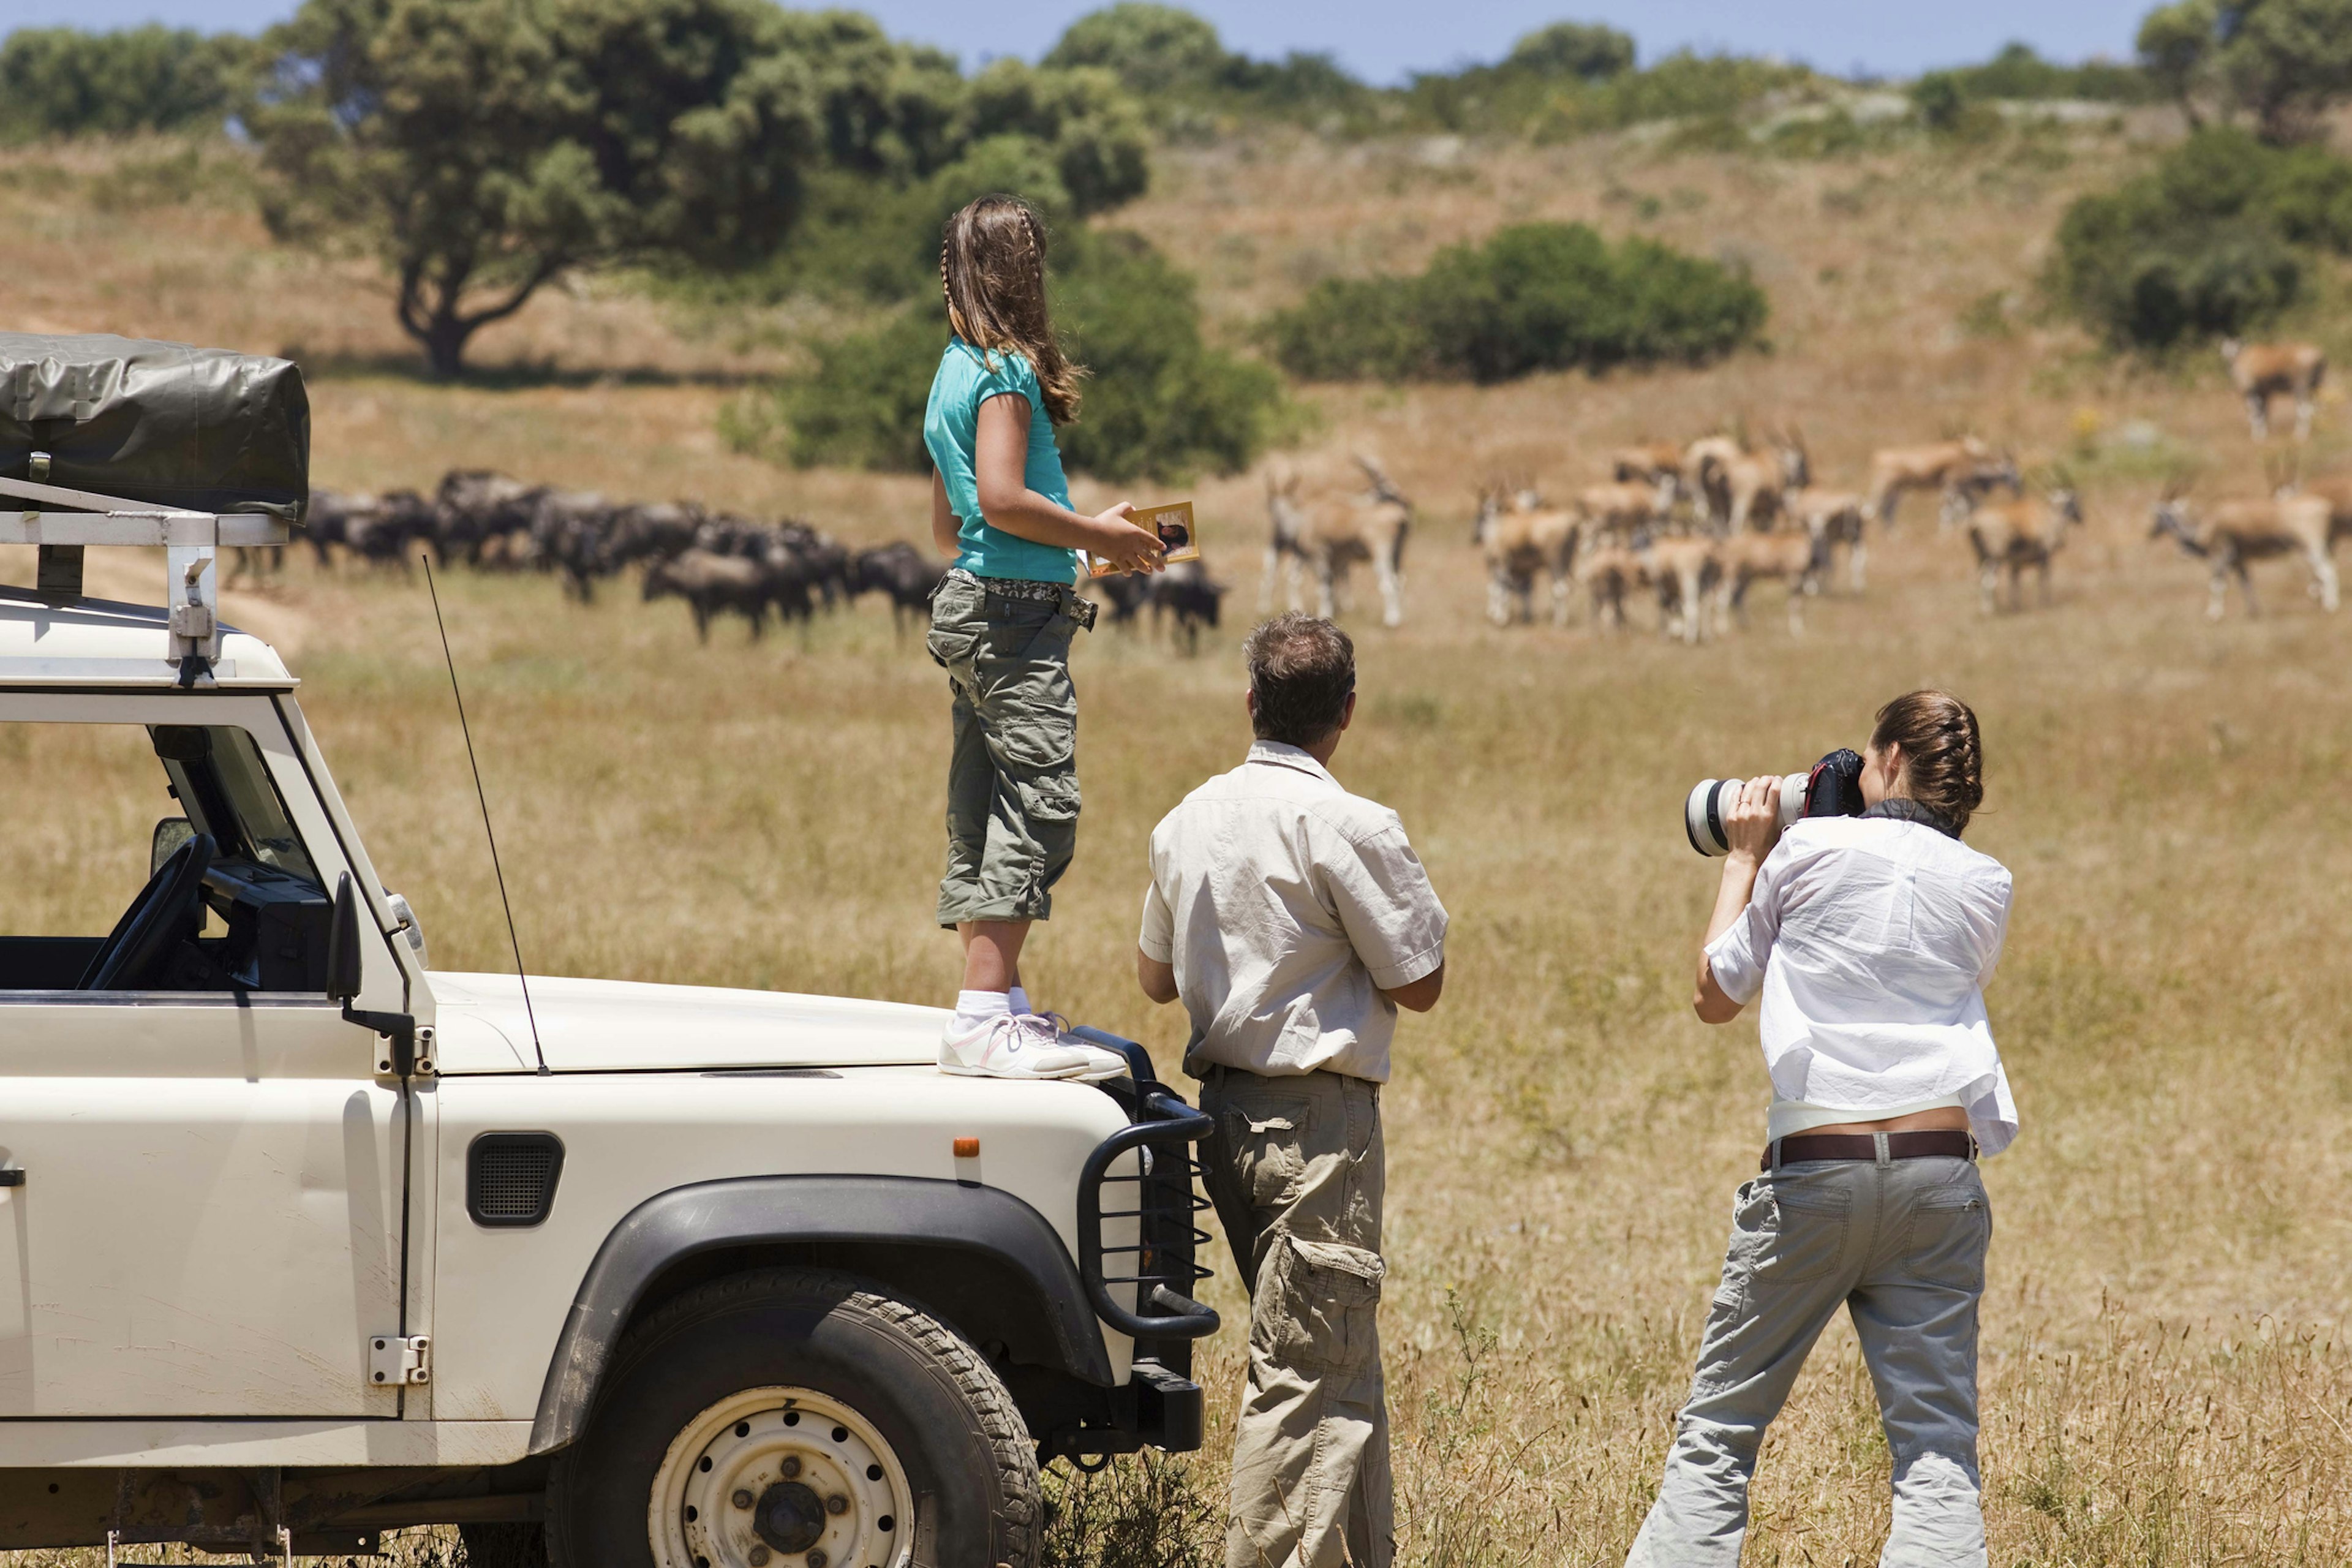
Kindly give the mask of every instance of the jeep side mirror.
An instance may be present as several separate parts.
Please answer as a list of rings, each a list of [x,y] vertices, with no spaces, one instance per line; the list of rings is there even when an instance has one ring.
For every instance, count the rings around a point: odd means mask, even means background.
[[[330,1000],[348,1005],[357,997],[362,982],[362,948],[358,902],[350,873],[340,874],[328,935],[325,992]]]
[[[155,823],[151,840],[150,877],[153,876],[177,849],[194,837],[194,830],[189,819],[183,816],[164,818]]]

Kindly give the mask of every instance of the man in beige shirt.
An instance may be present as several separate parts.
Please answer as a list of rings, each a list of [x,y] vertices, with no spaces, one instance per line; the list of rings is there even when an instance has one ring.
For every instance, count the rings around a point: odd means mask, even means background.
[[[1385,1268],[1379,1251],[1385,1169],[1378,1103],[1399,1007],[1427,1012],[1442,993],[1447,918],[1394,812],[1345,791],[1327,769],[1356,708],[1352,643],[1332,623],[1294,613],[1260,626],[1245,643],[1255,743],[1243,765],[1195,789],[1154,830],[1138,963],[1141,987],[1155,1003],[1182,999],[1192,1025],[1185,1068],[1202,1080],[1202,1107],[1218,1124],[1203,1149],[1209,1193],[1253,1299],[1246,1391],[1236,1424],[1227,1568],[1388,1568],[1393,1554],[1391,1486],[1376,1315]]]

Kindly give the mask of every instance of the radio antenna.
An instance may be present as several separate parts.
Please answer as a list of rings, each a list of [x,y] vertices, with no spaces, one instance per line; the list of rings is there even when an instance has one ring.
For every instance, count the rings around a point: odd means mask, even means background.
[[[466,714],[429,556],[421,554],[440,638],[474,782],[515,960],[517,973],[540,1075],[549,1074],[536,1025],[517,929],[504,879],[486,796]]]

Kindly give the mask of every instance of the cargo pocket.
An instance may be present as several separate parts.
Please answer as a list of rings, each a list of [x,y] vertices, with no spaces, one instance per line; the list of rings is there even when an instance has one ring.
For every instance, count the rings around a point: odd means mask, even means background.
[[[1843,1191],[1807,1190],[1799,1180],[1784,1177],[1748,1183],[1736,1218],[1732,1252],[1741,1260],[1741,1299],[1750,1308],[1779,1289],[1817,1280],[1836,1267],[1843,1252],[1848,1231],[1849,1194]]]
[[[1230,1141],[1233,1167],[1253,1207],[1278,1206],[1294,1199],[1307,1170],[1302,1142],[1310,1121],[1311,1107],[1305,1100],[1268,1100],[1229,1105],[1225,1114],[1225,1134]]]
[[[1017,670],[982,672],[988,693],[984,702],[1005,766],[1013,771],[1044,775],[1066,771],[1073,766],[1077,713],[1076,694],[1065,665],[1048,662],[1024,666]]]
[[[1277,1240],[1273,1272],[1272,1350],[1279,1360],[1306,1371],[1351,1372],[1366,1364],[1377,1346],[1377,1313],[1386,1267],[1377,1252],[1344,1244],[1304,1241],[1285,1232]]]
[[[1988,1203],[1979,1186],[1974,1182],[1920,1199],[1914,1205],[1904,1253],[1906,1270],[1922,1282],[1977,1293],[1983,1290],[1985,1258],[1992,1227]]]
[[[933,601],[931,625],[926,639],[927,648],[935,663],[952,673],[960,668],[969,668],[976,654],[979,634],[969,598],[951,579],[940,586]]]
[[[1079,782],[1074,771],[1020,781],[1016,786],[1024,815],[1029,820],[1030,835],[1046,852],[1049,858],[1068,836],[1068,826],[1079,815],[1082,798]]]

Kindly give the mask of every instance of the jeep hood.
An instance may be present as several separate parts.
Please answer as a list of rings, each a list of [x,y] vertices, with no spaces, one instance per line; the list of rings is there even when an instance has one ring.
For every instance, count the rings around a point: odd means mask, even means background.
[[[533,1070],[532,1018],[548,1068],[561,1072],[934,1064],[938,1058],[944,1011],[907,1005],[749,990],[539,976],[529,980],[529,1013],[516,975],[436,972],[427,974],[436,1005],[436,1064],[442,1074]]]

